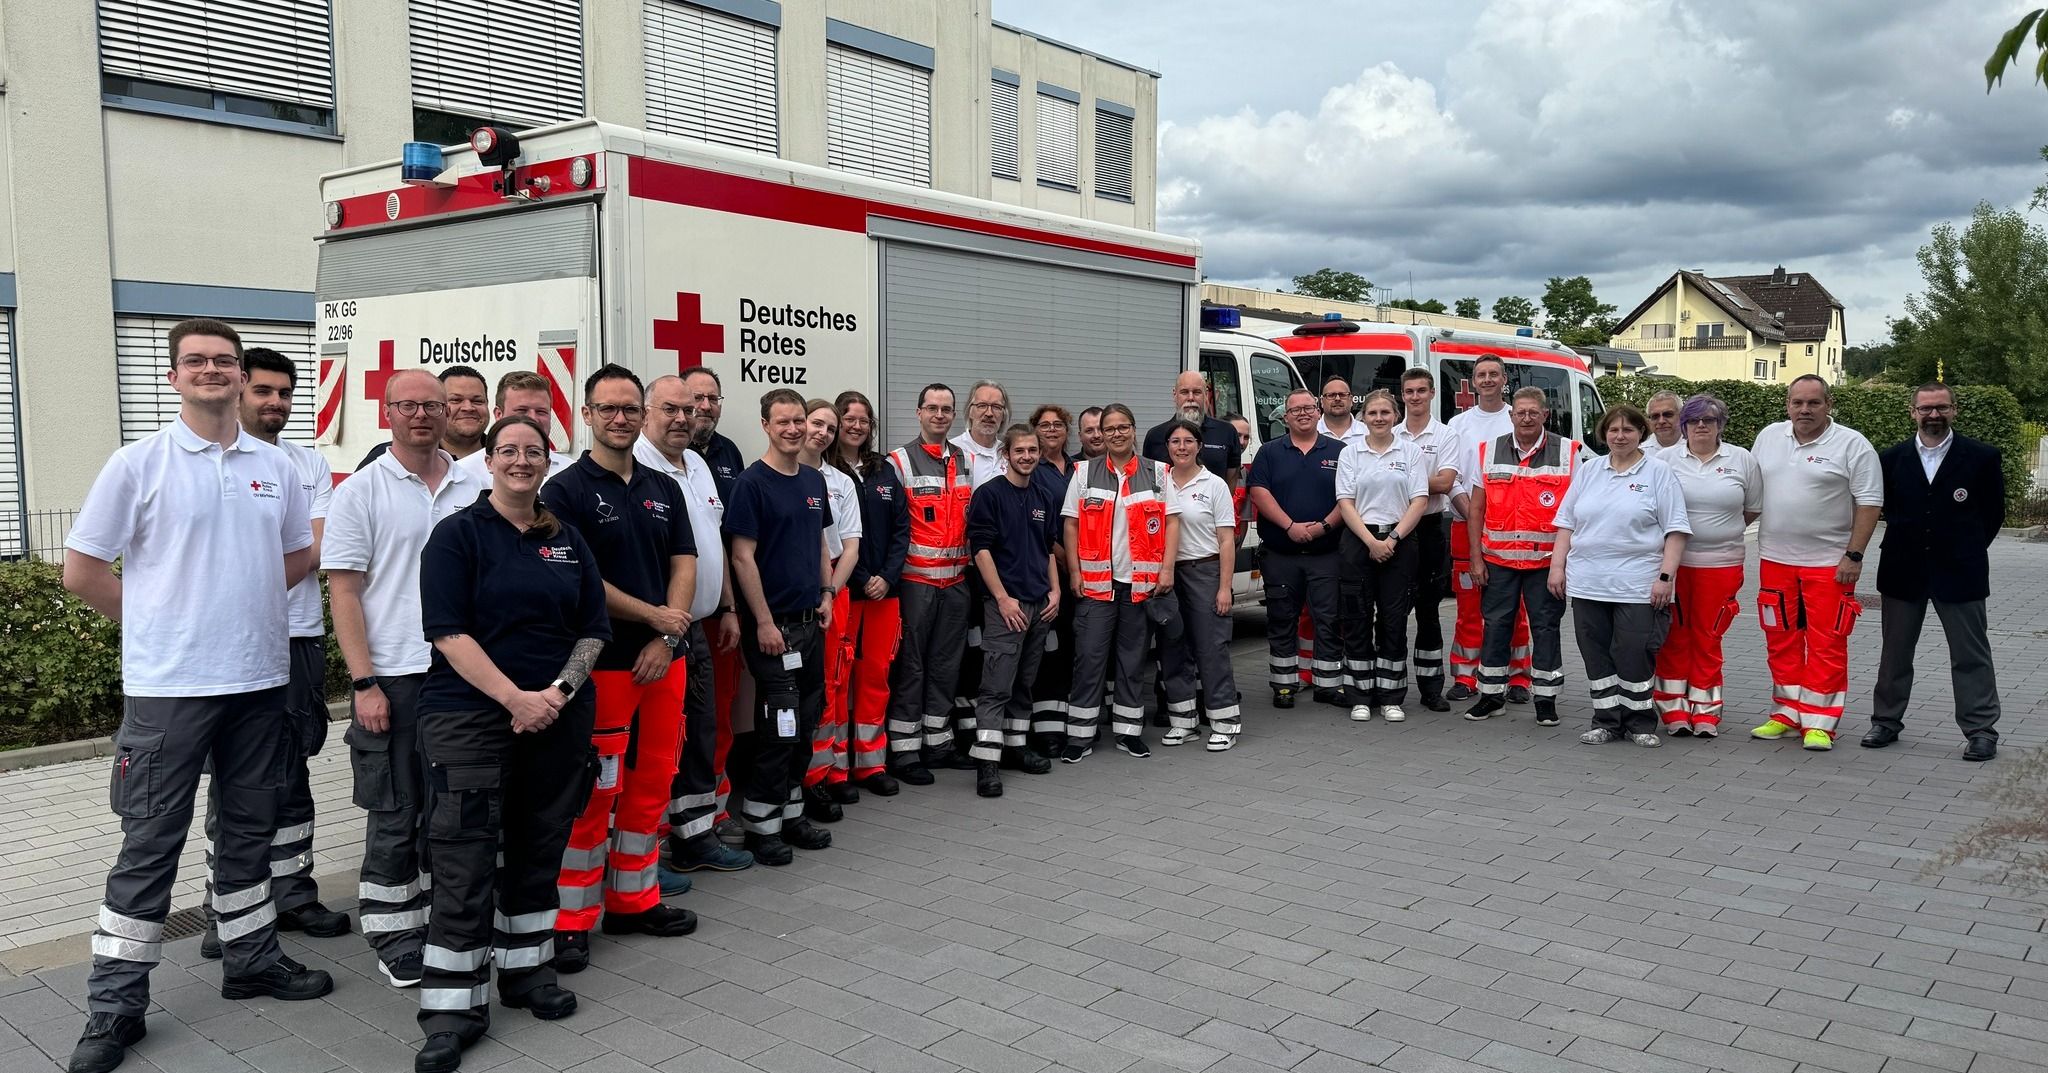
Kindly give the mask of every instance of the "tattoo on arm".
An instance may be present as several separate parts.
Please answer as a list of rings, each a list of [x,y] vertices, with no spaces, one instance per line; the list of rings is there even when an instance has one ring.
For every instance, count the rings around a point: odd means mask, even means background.
[[[597,658],[604,646],[604,642],[596,638],[581,638],[575,643],[570,656],[558,676],[572,688],[579,688],[587,678]]]

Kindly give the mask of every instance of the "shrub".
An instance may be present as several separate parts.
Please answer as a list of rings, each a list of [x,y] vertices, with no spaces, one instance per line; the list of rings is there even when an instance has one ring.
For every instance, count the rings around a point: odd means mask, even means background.
[[[122,710],[119,627],[63,589],[60,568],[48,563],[31,560],[0,563],[0,750],[107,735],[119,724]]]

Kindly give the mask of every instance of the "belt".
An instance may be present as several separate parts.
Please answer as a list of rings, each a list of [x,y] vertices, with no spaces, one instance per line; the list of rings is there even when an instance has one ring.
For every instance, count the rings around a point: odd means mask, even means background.
[[[1383,525],[1376,525],[1368,523],[1366,527],[1375,537],[1383,539],[1393,532],[1398,523]]]
[[[809,624],[818,620],[818,611],[814,608],[808,608],[800,611],[786,612],[776,612],[771,615],[774,624],[783,626]]]
[[[1220,560],[1220,553],[1213,553],[1208,555],[1196,558],[1180,560],[1177,565],[1180,566],[1185,566],[1216,562]]]

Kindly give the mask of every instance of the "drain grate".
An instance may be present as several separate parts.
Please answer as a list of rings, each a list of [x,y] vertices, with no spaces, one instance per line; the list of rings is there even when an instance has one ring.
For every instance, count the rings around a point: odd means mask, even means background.
[[[203,907],[193,907],[172,912],[166,919],[162,939],[167,942],[199,935],[205,930],[207,921]]]

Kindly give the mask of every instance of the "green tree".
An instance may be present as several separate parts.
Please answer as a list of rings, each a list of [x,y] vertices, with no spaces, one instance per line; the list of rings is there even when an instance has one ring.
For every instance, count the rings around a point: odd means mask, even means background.
[[[1409,299],[1397,299],[1388,303],[1389,307],[1427,313],[1447,313],[1447,307],[1440,300],[1432,299],[1420,301]]]
[[[1533,325],[1536,313],[1536,307],[1529,299],[1518,296],[1505,296],[1495,301],[1492,308],[1493,319],[1502,323],[1522,325]]]
[[[1607,345],[1617,326],[1614,316],[1617,307],[1599,301],[1588,276],[1581,275],[1570,278],[1550,277],[1542,299],[1546,320],[1545,326],[1552,336],[1568,346],[1591,345]]]
[[[1482,317],[1482,308],[1480,300],[1476,296],[1456,299],[1454,309],[1457,316],[1476,319]]]
[[[1307,296],[1347,302],[1361,303],[1366,301],[1373,287],[1372,283],[1357,273],[1326,267],[1307,274],[1294,276],[1291,282],[1295,292]]]
[[[1850,382],[1861,382],[1878,376],[1885,372],[1896,354],[1897,346],[1893,341],[1865,346],[1849,346],[1844,350],[1843,365],[1845,375]]]
[[[1902,337],[1895,326],[1895,339],[1903,349],[1902,370],[1929,379],[1937,370],[1948,383],[2004,386],[2012,391],[2026,416],[2037,421],[2048,415],[2048,234],[2016,211],[2002,211],[1980,201],[1968,225],[1959,232],[1953,224],[1938,225],[1917,255],[1927,290],[1905,300],[1910,327]]]
[[[2026,14],[2009,30],[2003,35],[1985,64],[1984,71],[1987,82],[1987,94],[2001,81],[2008,67],[2024,66],[2022,55],[2031,28],[2033,32],[2033,45],[2039,53],[2033,69],[2035,81],[2048,87],[2048,8],[2038,8]]]

